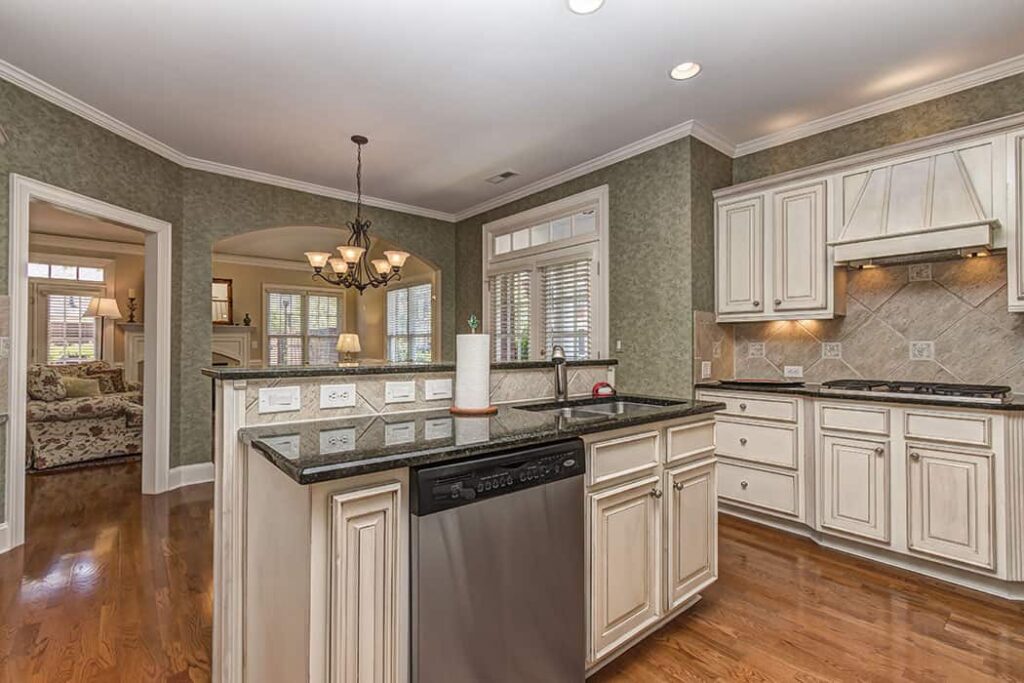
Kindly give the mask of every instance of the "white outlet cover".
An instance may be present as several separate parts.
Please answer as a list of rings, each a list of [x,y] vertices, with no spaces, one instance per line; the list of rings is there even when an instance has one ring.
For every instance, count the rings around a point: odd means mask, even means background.
[[[784,366],[784,376],[787,378],[803,378],[803,366],[790,366],[786,365],[788,366]]]
[[[416,386],[415,381],[400,381],[396,382],[385,382],[385,404],[396,403],[414,402],[416,398],[415,392]]]
[[[300,386],[287,386],[285,387],[271,387],[259,389],[258,398],[258,413],[263,414],[297,411],[301,408]]]
[[[321,385],[320,394],[320,408],[323,409],[353,407],[356,405],[356,392],[354,384],[330,384],[328,385]]]
[[[711,361],[701,361],[701,379],[706,379],[711,377],[712,373],[712,365]]]
[[[356,438],[354,427],[341,428],[321,431],[319,436],[320,442],[320,453],[323,454],[345,452],[354,450]]]
[[[442,418],[431,418],[424,421],[424,439],[429,440],[443,439],[452,437],[452,429],[453,419],[448,417]]]
[[[449,377],[444,379],[431,379],[425,380],[424,386],[425,400],[429,401],[436,400],[448,399],[452,398],[452,381]]]
[[[385,445],[389,446],[409,443],[415,440],[415,421],[405,421],[407,422],[385,424]]]

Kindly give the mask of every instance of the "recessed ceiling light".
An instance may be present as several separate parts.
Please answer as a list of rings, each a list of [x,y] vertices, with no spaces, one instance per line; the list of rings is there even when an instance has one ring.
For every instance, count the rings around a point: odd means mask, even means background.
[[[670,73],[671,78],[677,80],[686,80],[695,77],[701,70],[701,64],[694,62],[685,62],[678,65],[671,70]]]
[[[568,6],[571,11],[577,14],[588,14],[598,11],[603,5],[605,0],[568,0]]]

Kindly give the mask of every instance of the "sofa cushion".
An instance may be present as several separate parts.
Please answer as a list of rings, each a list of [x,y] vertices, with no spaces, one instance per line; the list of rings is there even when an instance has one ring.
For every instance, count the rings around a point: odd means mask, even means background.
[[[101,392],[105,394],[125,393],[126,389],[126,385],[122,368],[109,368],[105,369],[99,369],[87,370],[83,377],[94,378],[98,380]]]
[[[26,415],[28,422],[59,421],[124,416],[132,403],[120,395],[102,395],[89,397],[72,398],[56,401],[48,401],[34,400],[27,403]]]
[[[67,392],[60,373],[51,366],[39,364],[31,364],[28,371],[27,392],[30,398],[39,401],[57,401],[66,398]]]
[[[101,395],[100,380],[96,379],[73,377],[65,377],[61,379],[64,383],[68,399],[69,398],[92,397]]]

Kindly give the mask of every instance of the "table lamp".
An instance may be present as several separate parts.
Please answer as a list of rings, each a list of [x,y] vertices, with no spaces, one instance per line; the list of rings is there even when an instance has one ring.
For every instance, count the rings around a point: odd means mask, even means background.
[[[350,333],[341,333],[338,338],[337,347],[337,351],[344,354],[341,365],[346,366],[353,366],[357,365],[352,356],[353,353],[359,353],[361,350],[360,342],[358,334]]]

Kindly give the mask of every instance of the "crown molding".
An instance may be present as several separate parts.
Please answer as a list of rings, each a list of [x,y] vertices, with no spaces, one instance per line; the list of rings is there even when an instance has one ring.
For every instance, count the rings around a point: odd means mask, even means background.
[[[1024,72],[1024,54],[1017,56],[878,100],[760,137],[736,144],[734,157],[739,157],[841,127],[853,123],[898,110]]]
[[[0,78],[154,153],[185,168],[217,174],[350,202],[356,202],[355,193],[271,174],[189,156],[88,104],[10,63],[0,59]],[[363,196],[363,205],[450,222],[455,222],[454,214],[369,196]]]
[[[471,207],[455,214],[456,221],[461,221],[522,198],[550,188],[688,136],[693,136],[729,156],[733,156],[733,146],[722,137],[700,122],[691,119],[663,130],[562,171]]]

